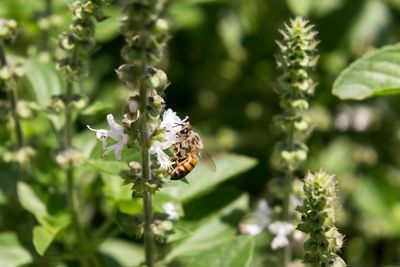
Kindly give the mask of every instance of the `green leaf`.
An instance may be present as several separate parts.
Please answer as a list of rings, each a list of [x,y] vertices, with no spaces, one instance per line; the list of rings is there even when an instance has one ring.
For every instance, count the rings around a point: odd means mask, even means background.
[[[191,3],[187,1],[172,1],[169,10],[170,15],[174,20],[174,25],[178,28],[186,29],[195,28],[202,24],[204,20],[205,15],[203,9],[198,5]]]
[[[382,32],[386,30],[392,22],[392,14],[390,9],[387,4],[382,1],[377,1],[371,0],[360,3],[360,7],[356,14],[354,14],[354,18],[351,26],[346,34],[346,38],[349,39],[350,46],[352,51],[357,52],[360,48],[375,42],[373,41],[378,40],[382,37]]]
[[[217,168],[216,172],[211,172],[207,167],[200,163],[196,167],[187,177],[189,184],[177,181],[170,181],[164,184],[160,191],[171,196],[171,197],[184,203],[188,202],[203,195],[211,190],[217,185],[231,178],[252,168],[257,164],[257,160],[249,157],[231,154],[226,154],[217,156],[214,158]]]
[[[120,26],[118,18],[121,17],[121,13],[119,9],[118,8],[109,6],[110,7],[104,7],[104,12],[107,17],[108,15],[108,18],[104,21],[100,22],[96,27],[95,35],[95,39],[100,42],[105,42],[109,41],[117,36],[118,36],[119,30],[119,26]]]
[[[42,201],[28,184],[22,182],[18,182],[17,187],[18,197],[19,201],[24,209],[25,209],[36,216],[48,215],[47,214],[47,209],[45,205]]]
[[[144,259],[144,251],[142,246],[136,245],[123,239],[111,238],[106,240],[99,246],[98,251],[105,256],[105,262],[103,262],[103,266],[110,266],[108,267],[117,266],[121,267],[128,266],[136,266],[140,264]]]
[[[297,15],[307,17],[309,14],[312,8],[313,2],[313,0],[286,0],[287,4],[289,8],[292,12],[293,13]]]
[[[190,267],[206,267],[210,266],[229,267],[239,267],[250,266],[253,254],[254,246],[254,238],[247,236],[238,236],[225,240],[221,243],[211,247],[191,259],[191,261],[185,266]]]
[[[212,250],[212,248],[231,243],[235,237],[238,238],[236,233],[237,231],[236,226],[238,222],[243,216],[248,203],[248,195],[243,195],[226,207],[214,214],[204,219],[188,238],[184,240],[175,246],[166,257],[165,261],[169,264],[174,258],[181,257],[186,257],[206,254],[203,252]],[[242,247],[239,244],[237,248]],[[210,265],[213,266],[221,266],[219,265]]]
[[[62,211],[55,214],[49,214],[46,204],[50,206],[50,205],[54,203],[47,203],[39,197],[37,193],[33,190],[31,186],[23,182],[18,182],[17,186],[18,198],[23,208],[33,214],[41,226],[35,226],[33,230],[33,243],[37,251],[40,255],[44,255],[45,252],[51,243],[57,235],[67,228],[70,223],[70,219],[68,214]]]
[[[29,82],[33,90],[35,96],[38,103],[42,108],[46,108],[50,103],[52,94],[53,95],[59,94],[64,91],[65,83],[58,71],[54,68],[54,63],[45,63],[32,59],[26,61],[24,68],[28,82]]]
[[[91,159],[86,161],[87,164],[93,167],[99,171],[102,172],[116,176],[119,176],[122,171],[126,170],[130,169],[129,168],[126,162],[102,160],[103,159],[97,160]]]
[[[28,250],[23,247],[19,241],[16,233],[10,232],[4,232],[0,234],[0,266],[5,267],[14,267],[23,265],[28,263],[32,261],[32,258]]]
[[[341,73],[334,83],[333,88],[333,94],[342,99],[348,99],[361,100],[373,96],[397,94],[400,93],[400,44],[396,44],[397,45],[383,47],[372,52],[357,60]]]
[[[33,230],[33,243],[39,255],[43,256],[45,252],[53,240],[53,238],[52,234],[47,231],[44,227],[40,226],[35,226]]]
[[[309,0],[286,0],[287,4],[289,8],[293,14],[309,18],[310,14],[315,14],[319,16],[327,15],[328,14],[339,8],[344,4],[344,0],[321,0],[317,1]]]
[[[113,106],[110,102],[96,101],[90,105],[85,109],[81,112],[81,115],[96,115],[102,112],[104,112],[112,109],[113,107]]]

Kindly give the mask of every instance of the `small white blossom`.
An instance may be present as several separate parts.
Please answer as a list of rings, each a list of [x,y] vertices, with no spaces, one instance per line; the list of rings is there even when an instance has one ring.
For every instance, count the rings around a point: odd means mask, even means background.
[[[239,233],[242,234],[247,234],[252,236],[256,236],[260,234],[263,230],[264,228],[262,225],[258,224],[241,224],[239,227]]]
[[[121,160],[121,152],[123,148],[128,142],[129,136],[123,132],[124,128],[120,125],[116,123],[112,114],[108,114],[107,117],[108,124],[110,125],[110,130],[101,129],[97,130],[92,128],[88,125],[87,126],[90,130],[96,132],[96,139],[102,141],[102,146],[101,150],[104,151],[103,157],[106,157],[108,153],[114,150],[114,154],[117,160]],[[107,138],[109,137],[118,142],[116,144],[106,147],[107,143]]]
[[[257,204],[256,209],[245,216],[245,217],[239,225],[239,233],[242,234],[247,234],[253,236],[255,236],[261,233],[268,224],[270,221],[270,217],[272,213],[272,211],[268,204],[266,200],[260,200]]]
[[[271,244],[271,248],[274,250],[281,248],[282,248],[288,245],[289,241],[287,237],[290,233],[291,234],[295,227],[293,224],[285,222],[277,221],[271,224],[270,224],[268,228],[271,233],[276,235]]]
[[[163,204],[162,207],[164,211],[164,213],[168,215],[168,219],[173,220],[178,220],[179,218],[179,214],[178,214],[176,205],[171,202],[167,202]]]
[[[164,112],[162,121],[159,127],[165,131],[161,134],[164,141],[155,141],[149,149],[149,153],[158,155],[156,156],[162,168],[166,169],[171,168],[171,163],[167,154],[164,153],[163,150],[167,149],[171,146],[179,141],[175,135],[182,129],[182,124],[187,119],[181,120],[172,109],[169,109]]]

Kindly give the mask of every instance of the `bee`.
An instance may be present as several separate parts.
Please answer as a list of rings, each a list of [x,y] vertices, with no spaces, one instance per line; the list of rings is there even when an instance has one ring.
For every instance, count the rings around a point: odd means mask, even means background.
[[[179,141],[173,145],[175,157],[170,159],[173,163],[178,165],[171,173],[171,180],[178,180],[184,177],[190,173],[196,165],[199,160],[205,163],[212,171],[216,171],[216,166],[213,160],[209,154],[204,150],[204,146],[201,139],[199,135],[193,131],[192,127],[189,122],[179,125],[182,126],[180,131],[175,135]]]

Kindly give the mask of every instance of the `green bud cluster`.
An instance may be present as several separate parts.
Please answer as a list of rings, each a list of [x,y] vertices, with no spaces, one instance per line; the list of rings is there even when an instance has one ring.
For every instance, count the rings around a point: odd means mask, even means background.
[[[309,235],[309,239],[305,242],[304,247],[305,251],[304,262],[312,266],[321,267],[330,266],[341,267],[346,266],[345,262],[335,253],[343,246],[343,235],[339,233],[334,224],[337,213],[337,201],[336,197],[337,189],[337,183],[334,177],[322,171],[313,174],[310,172],[305,176],[303,188],[305,198],[304,198],[303,205],[296,208],[302,215],[302,222],[298,225],[297,229]]]
[[[95,21],[100,22],[107,18],[101,10],[102,5],[108,4],[111,1],[103,0],[87,0],[81,1],[77,0],[70,6],[73,13],[72,23],[69,25],[70,31],[61,33],[57,42],[58,46],[67,53],[67,56],[60,60],[57,65],[57,69],[65,75],[68,81],[72,83],[78,78],[82,77],[86,72],[83,59],[95,46],[94,36],[95,30]]]
[[[0,43],[2,51],[2,56],[0,60],[0,88],[4,91],[10,91],[15,85],[15,78],[23,76],[23,71],[22,62],[17,60],[12,62],[7,62],[6,57],[3,46],[4,43],[13,43],[17,37],[18,31],[17,22],[14,20],[0,19]]]
[[[294,172],[307,157],[308,150],[305,141],[311,131],[310,121],[301,114],[310,107],[306,98],[313,93],[316,85],[309,75],[309,70],[315,67],[319,57],[314,55],[315,50],[318,43],[315,39],[317,32],[313,30],[314,25],[308,25],[308,21],[298,17],[291,21],[289,25],[285,24],[284,29],[280,30],[284,40],[276,41],[282,53],[277,57],[277,65],[283,72],[279,79],[279,85],[276,91],[280,98],[280,105],[283,110],[283,114],[278,115],[273,119],[278,126],[287,137],[285,141],[278,144],[277,149],[277,157],[280,158],[279,167],[283,170],[290,172]]]
[[[148,192],[153,194],[159,189],[160,189],[163,181],[167,180],[167,177],[165,171],[160,169],[157,163],[153,163],[151,166],[151,179],[144,181],[142,175],[142,168],[140,163],[136,162],[131,162],[127,165],[129,166],[129,170],[124,171],[120,174],[124,180],[124,184],[131,184],[132,186],[131,191],[132,189],[132,198],[139,198],[143,197],[143,193],[142,186],[146,186]]]
[[[159,17],[166,5],[165,1],[151,0],[134,0],[130,1],[126,1],[123,9],[124,15],[121,19],[121,30],[126,40],[126,44],[123,48],[121,54],[127,63],[119,67],[116,71],[118,76],[123,83],[134,92],[128,101],[138,103],[138,108],[133,110],[129,103],[125,109],[125,114],[131,118],[137,118],[139,114],[145,116],[148,124],[155,125],[159,122],[160,116],[165,104],[165,102],[161,95],[164,90],[169,86],[169,82],[166,73],[162,70],[155,67],[162,59],[165,45],[169,37],[168,31],[169,27],[167,21]],[[130,132],[134,139],[140,139],[136,132],[131,130]],[[129,126],[134,129],[134,124]]]
[[[125,132],[130,136],[129,147],[136,146],[137,141],[142,150],[148,150],[153,142],[157,141],[162,141],[161,132],[158,127],[161,121],[160,117],[165,105],[165,101],[162,96],[164,91],[170,84],[165,71],[156,67],[162,59],[166,44],[169,37],[168,31],[169,27],[167,21],[160,17],[166,6],[166,2],[159,0],[125,0],[123,8],[123,16],[120,21],[121,25],[121,31],[125,38],[126,44],[121,51],[121,55],[126,62],[115,71],[122,83],[129,88],[132,92],[124,109],[124,117],[123,124],[125,128]],[[147,192],[154,193],[161,185],[163,178],[166,174],[166,170],[161,170],[153,163],[150,170],[150,179],[146,178],[144,182],[142,172],[131,173],[128,182],[133,183],[133,196],[142,196],[143,186],[146,186]],[[126,173],[123,178],[127,179]]]
[[[0,39],[5,41],[13,43],[17,36],[18,30],[16,21],[11,19],[10,20],[6,19],[0,19]]]

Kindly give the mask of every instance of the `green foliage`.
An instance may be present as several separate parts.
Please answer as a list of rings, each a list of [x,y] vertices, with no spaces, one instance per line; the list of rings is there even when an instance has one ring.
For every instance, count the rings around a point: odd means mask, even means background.
[[[233,155],[226,154],[228,155],[219,155],[215,157],[215,160],[217,168],[217,172],[212,172],[204,165],[200,164],[187,176],[188,184],[184,183],[177,183],[172,181],[165,184],[161,190],[161,192],[169,195],[174,199],[176,199],[186,203],[196,198],[200,197],[211,190],[219,184],[233,177],[250,169],[256,165],[257,160],[245,156]]]
[[[212,264],[218,264],[218,266],[249,266],[251,260],[253,243],[252,238],[243,236],[235,236],[236,231],[235,223],[237,223],[244,211],[247,201],[247,196],[243,195],[231,203],[226,207],[202,220],[192,232],[188,238],[182,240],[175,245],[165,259],[166,264],[176,259],[185,260],[188,256],[193,257],[187,264],[190,266],[203,266],[207,263]],[[219,252],[225,251],[233,256],[231,257],[221,258]]]
[[[29,83],[31,87],[34,94],[36,100],[40,108],[44,109],[50,106],[52,97],[60,94],[65,92],[65,82],[62,77],[59,73],[55,68],[54,64],[50,63],[45,63],[41,62],[36,59],[30,59],[25,62],[24,69],[26,76],[25,76]]]
[[[12,267],[24,265],[29,263],[32,261],[32,257],[27,249],[23,247],[18,239],[17,233],[9,232],[2,232],[0,235],[0,262],[1,266],[8,267]]]
[[[36,192],[27,184],[23,182],[18,182],[17,188],[19,200],[24,209],[25,209],[35,216],[36,220],[39,222],[40,226],[35,226],[33,230],[33,243],[37,252],[41,255],[44,255],[48,247],[59,234],[68,227],[70,223],[70,219],[67,213],[62,209],[64,208],[56,205],[59,203],[51,202],[55,200],[50,198],[46,200],[40,198]],[[50,213],[49,209],[56,210]],[[50,195],[45,197],[51,197]]]
[[[259,199],[266,197],[274,213],[281,210],[272,193],[265,193],[267,183],[276,177],[276,157],[272,152],[278,138],[276,128],[271,127],[273,116],[280,112],[279,102],[273,93],[280,70],[276,70],[274,56],[279,52],[273,40],[278,39],[277,28],[294,16],[304,16],[314,23],[318,31],[320,64],[309,77],[320,83],[307,109],[299,110],[300,116],[309,117],[313,133],[307,144],[309,148],[307,159],[297,171],[298,176],[307,169],[323,169],[336,174],[340,190],[338,202],[342,207],[335,218],[338,226],[346,237],[343,248],[337,253],[351,266],[396,266],[400,261],[398,240],[400,235],[400,150],[397,96],[373,97],[398,93],[397,72],[399,1],[289,0],[173,0],[162,14],[170,27],[173,35],[167,48],[162,50],[167,56],[157,64],[156,72],[146,73],[146,85],[162,90],[169,81],[160,79],[160,71],[167,73],[172,86],[162,98],[180,115],[189,115],[191,124],[202,138],[206,149],[216,155],[217,173],[211,172],[200,162],[184,181],[172,182],[167,179],[152,200],[158,228],[166,216],[163,204],[170,202],[175,206],[179,218],[157,248],[160,262],[173,251],[180,252],[170,259],[169,266],[275,266],[280,263],[280,254],[269,249],[272,236],[266,231],[255,237],[237,236],[236,228],[241,218]],[[115,71],[122,62],[120,51],[124,44],[119,31],[122,0],[102,9],[108,19],[100,23],[92,21],[96,29],[90,40],[98,43],[80,55],[86,70],[72,89],[72,103],[73,137],[72,147],[81,153],[81,164],[74,167],[74,189],[78,219],[88,239],[88,246],[79,246],[67,215],[65,173],[55,160],[64,143],[62,132],[65,120],[62,114],[65,83],[55,70],[55,58],[66,55],[56,46],[59,34],[70,29],[74,1],[56,0],[46,1],[0,0],[0,17],[16,21],[18,25],[18,35],[13,44],[4,43],[8,66],[0,75],[21,74],[21,62],[24,70],[24,79],[15,76],[15,91],[18,99],[14,118],[6,90],[0,96],[0,230],[0,266],[34,265],[75,266],[85,265],[92,249],[103,266],[133,266],[143,263],[143,240],[132,237],[133,218],[140,218],[143,205],[140,199],[131,199],[131,185],[126,185],[119,175],[131,161],[140,162],[140,154],[134,141],[131,149],[123,149],[120,163],[111,155],[102,159],[101,142],[96,142],[93,132],[87,130],[86,124],[98,129],[109,129],[103,118],[112,113],[119,124],[126,111],[127,98],[133,93],[118,81]],[[20,160],[24,153],[16,147],[15,118],[20,122],[24,143],[31,148],[30,160]],[[243,193],[249,196],[229,218],[217,215]],[[305,253],[296,232],[289,239],[293,249],[292,258],[298,263]],[[345,102],[331,95],[332,82],[336,79],[333,93],[343,99],[368,99],[364,103]],[[137,81],[131,65],[123,73],[133,83]],[[304,158],[304,153],[282,153],[287,159]],[[217,235],[200,238],[199,233],[213,233]],[[305,108],[304,102],[294,102],[295,106]],[[157,56],[158,44],[150,50]],[[108,138],[108,145],[116,144]]]
[[[356,61],[340,74],[333,86],[333,93],[342,99],[348,99],[361,100],[370,97],[384,95],[398,94],[400,91],[400,59],[399,55],[400,49],[400,45],[394,45],[381,48],[369,53]]]

